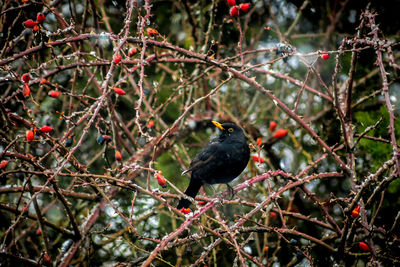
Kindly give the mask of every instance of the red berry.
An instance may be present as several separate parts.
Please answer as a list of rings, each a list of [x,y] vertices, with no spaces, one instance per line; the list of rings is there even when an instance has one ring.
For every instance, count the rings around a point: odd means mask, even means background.
[[[115,154],[115,159],[118,161],[122,161],[122,156],[120,152],[118,151],[116,151]]]
[[[159,180],[157,179],[161,179],[163,176],[162,177],[162,172],[160,171],[158,171],[154,176],[153,178]]]
[[[364,242],[359,242],[359,247],[362,251],[366,252],[370,251],[370,249],[368,245]]]
[[[321,57],[323,60],[328,60],[330,57],[330,55],[328,54],[322,54]]]
[[[39,26],[37,25],[36,24],[33,28],[33,31],[38,31],[39,30]]]
[[[275,212],[271,211],[270,214],[270,218],[276,220],[277,218],[277,214]]]
[[[28,130],[27,132],[26,130],[26,140],[30,142],[31,141],[33,140],[35,135],[33,131],[32,130]]]
[[[30,80],[30,75],[27,73],[26,73],[22,75],[21,79],[24,83],[28,83]]]
[[[250,4],[248,3],[243,3],[242,5],[241,3],[239,7],[241,11],[246,12],[249,10]]]
[[[150,28],[150,27],[145,30],[147,30],[147,34],[151,37],[155,37],[159,34],[157,30],[153,28]]]
[[[136,53],[137,55],[138,49],[135,47],[134,47],[130,49],[128,53],[128,56],[131,57],[135,55]]]
[[[45,133],[48,133],[53,131],[53,128],[50,126],[46,125],[42,127],[41,128],[40,130]]]
[[[208,202],[201,200],[197,202],[198,205],[203,206]]]
[[[357,206],[357,207],[353,209],[352,213],[352,217],[355,218],[359,215],[360,211],[360,206]]]
[[[41,232],[41,228],[38,228],[36,232],[36,235],[41,235],[42,231]]]
[[[58,91],[53,90],[49,91],[49,96],[53,98],[58,98],[61,94],[61,92],[59,91]]]
[[[125,91],[124,90],[120,88],[114,87],[113,89],[116,94],[121,95],[119,96],[125,95]]]
[[[112,140],[111,136],[107,135],[103,135],[102,137],[106,143],[108,143],[112,141]]]
[[[7,167],[8,163],[8,161],[6,160],[2,160],[4,161],[1,161],[0,165],[0,169],[3,169]]]
[[[37,22],[38,23],[42,23],[45,19],[45,15],[42,13],[37,13],[36,23]]]
[[[30,88],[27,82],[26,84],[25,82],[23,90],[23,94],[25,97],[29,97],[31,92]]]
[[[28,20],[23,23],[25,27],[30,28],[34,28],[32,27],[37,26],[37,22],[30,19]]]
[[[157,179],[158,184],[162,187],[165,188],[166,186],[166,181],[164,177],[163,177],[159,179]]]
[[[230,6],[235,6],[236,5],[235,0],[227,0],[227,4]]]
[[[288,131],[284,129],[280,129],[272,136],[276,138],[281,138],[285,136],[286,136],[287,132]]]
[[[276,128],[277,124],[275,121],[271,121],[270,120],[269,127],[270,132],[274,132]]]
[[[157,179],[158,184],[164,188],[166,187],[166,181],[164,177],[163,176],[161,171],[157,172],[154,176],[154,179]]]
[[[44,262],[49,263],[51,263],[51,259],[49,255],[46,253],[44,253],[43,260],[44,258]]]
[[[40,84],[44,84],[48,81],[44,78],[42,78],[40,82]]]
[[[121,61],[121,55],[119,54],[117,54],[114,59],[114,63],[117,64]]]
[[[231,17],[235,17],[239,16],[239,10],[236,6],[232,6],[230,10],[230,15]]]
[[[153,120],[149,120],[148,125],[147,123],[147,128],[152,128],[154,125],[154,121]]]
[[[264,163],[264,159],[261,157],[254,155],[253,154],[252,158],[254,162]]]

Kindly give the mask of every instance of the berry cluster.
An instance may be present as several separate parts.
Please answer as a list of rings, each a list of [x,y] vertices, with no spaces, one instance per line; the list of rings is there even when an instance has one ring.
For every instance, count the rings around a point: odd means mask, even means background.
[[[26,73],[22,75],[21,79],[24,83],[23,92],[24,97],[29,97],[31,92],[29,85],[30,84],[28,84],[31,78],[29,74],[27,73]]]
[[[287,132],[287,130],[285,129],[278,129],[273,135],[273,137],[278,138],[278,139],[283,137],[286,136]],[[277,124],[275,121],[271,121],[269,125],[269,128],[270,132],[274,132],[276,128]]]
[[[33,29],[33,31],[38,31],[39,29],[39,24],[41,24],[45,19],[45,15],[42,13],[37,13],[37,16],[36,21],[35,21],[31,19],[27,20],[23,23],[25,27]]]
[[[231,17],[238,17],[240,14],[240,12],[246,13],[249,9],[250,8],[250,4],[248,3],[243,3],[237,6],[235,0],[227,0],[227,4],[231,7],[229,12]]]
[[[285,129],[279,129],[275,132],[277,125],[278,124],[274,121],[270,121],[269,126],[269,130],[271,133],[275,133],[271,136],[276,139],[280,139],[286,136],[287,134],[287,130]],[[257,155],[252,155],[252,160],[255,162],[260,163],[264,163],[265,161],[259,154]],[[262,149],[263,147],[263,143],[262,138],[257,138],[256,142],[257,146],[255,147],[258,151]]]

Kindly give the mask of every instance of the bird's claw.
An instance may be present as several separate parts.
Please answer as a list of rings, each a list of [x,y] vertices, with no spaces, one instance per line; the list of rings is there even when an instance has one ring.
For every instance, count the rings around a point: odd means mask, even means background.
[[[230,199],[228,200],[232,200],[234,196],[235,193],[233,187],[232,189],[232,185],[231,187],[228,183],[226,184],[228,189],[230,193]]]

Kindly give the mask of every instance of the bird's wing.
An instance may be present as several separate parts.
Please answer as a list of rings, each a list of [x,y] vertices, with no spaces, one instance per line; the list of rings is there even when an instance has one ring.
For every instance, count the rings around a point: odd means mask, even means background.
[[[202,151],[201,150],[192,161],[189,166],[188,170],[184,171],[184,173],[183,174],[197,169],[200,168],[215,158],[215,154],[219,151],[220,147],[220,144],[214,142],[210,142]]]

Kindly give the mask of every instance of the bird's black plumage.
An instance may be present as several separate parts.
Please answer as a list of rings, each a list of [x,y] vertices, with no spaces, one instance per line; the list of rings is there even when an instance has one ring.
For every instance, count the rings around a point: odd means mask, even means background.
[[[212,121],[221,131],[220,135],[217,137],[212,139],[195,157],[190,164],[189,169],[182,173],[191,172],[191,179],[188,187],[185,192],[185,194],[193,198],[195,197],[203,184],[215,184],[228,183],[237,177],[245,168],[249,160],[250,154],[249,148],[246,142],[246,138],[241,128],[233,123],[227,123],[222,124]],[[190,207],[191,202],[182,197],[177,206],[178,209]]]

